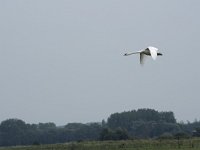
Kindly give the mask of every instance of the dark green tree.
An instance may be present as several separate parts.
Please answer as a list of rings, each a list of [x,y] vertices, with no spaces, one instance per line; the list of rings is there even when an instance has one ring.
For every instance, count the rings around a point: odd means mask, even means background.
[[[1,144],[3,144],[7,146],[8,145],[22,145],[26,142],[23,142],[27,139],[26,138],[25,134],[27,130],[27,127],[24,121],[17,119],[10,119],[3,121],[0,125],[1,140]]]

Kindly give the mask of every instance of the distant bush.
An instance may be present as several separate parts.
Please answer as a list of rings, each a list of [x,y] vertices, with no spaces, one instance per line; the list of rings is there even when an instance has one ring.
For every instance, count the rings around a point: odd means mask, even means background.
[[[200,137],[200,127],[196,128],[193,132],[193,136],[196,137]]]
[[[39,145],[41,144],[37,141],[34,141],[32,145]]]
[[[100,134],[100,138],[99,139],[103,141],[106,140],[125,140],[129,139],[129,137],[127,131],[120,128],[119,128],[115,130],[109,129],[110,128],[105,128],[105,130],[104,128]]]
[[[190,135],[184,132],[179,132],[175,134],[174,133],[174,138],[179,140],[180,139],[186,139],[190,138]]]
[[[173,139],[175,137],[170,133],[164,133],[157,138],[159,139]]]

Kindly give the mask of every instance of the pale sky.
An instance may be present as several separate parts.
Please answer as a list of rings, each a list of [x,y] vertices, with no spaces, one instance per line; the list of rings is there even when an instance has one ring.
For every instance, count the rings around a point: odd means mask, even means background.
[[[200,70],[198,66],[200,65],[200,21],[199,17],[200,11],[200,0],[194,0],[92,0],[0,0],[0,121],[11,118],[16,118],[21,119],[28,123],[53,122],[59,125],[64,125],[70,122],[83,122],[81,123],[101,121],[108,118],[110,114],[142,108],[151,108],[160,111],[173,111],[177,120],[192,121],[200,119],[200,101],[199,97],[200,87]],[[156,46],[163,55],[154,62],[150,56],[142,68],[139,63],[139,56],[135,55],[124,57],[123,53],[140,50],[149,46]]]

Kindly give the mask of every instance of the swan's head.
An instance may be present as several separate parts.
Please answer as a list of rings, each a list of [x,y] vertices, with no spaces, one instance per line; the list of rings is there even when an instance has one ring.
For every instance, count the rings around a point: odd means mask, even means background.
[[[128,53],[125,53],[124,56],[128,56]]]

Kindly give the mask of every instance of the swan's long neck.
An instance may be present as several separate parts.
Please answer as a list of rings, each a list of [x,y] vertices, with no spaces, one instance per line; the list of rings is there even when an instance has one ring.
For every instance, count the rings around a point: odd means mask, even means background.
[[[141,52],[133,52],[131,53],[125,53],[124,56],[128,56],[133,54],[137,54]]]

